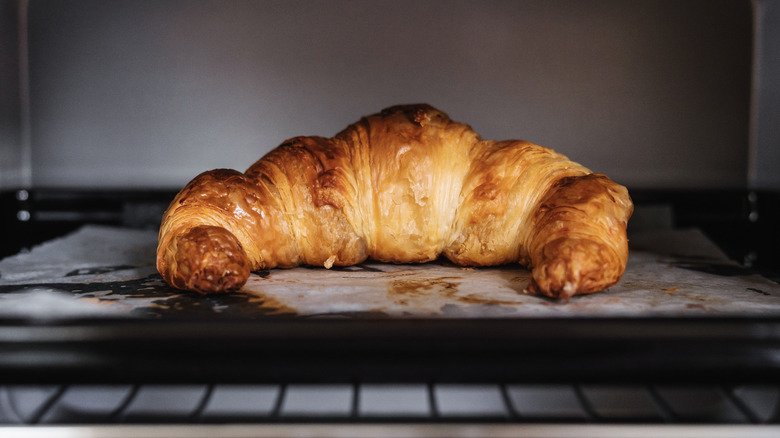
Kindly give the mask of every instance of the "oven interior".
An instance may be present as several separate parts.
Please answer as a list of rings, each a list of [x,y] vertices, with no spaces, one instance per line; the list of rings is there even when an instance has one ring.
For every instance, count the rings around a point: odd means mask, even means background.
[[[230,424],[387,426],[390,433],[426,436],[394,425],[477,425],[482,435],[502,434],[494,425],[772,425],[780,421],[780,163],[778,117],[780,1],[576,2],[217,2],[199,1],[129,2],[0,0],[0,136],[0,304],[0,425]],[[331,135],[363,115],[393,104],[427,101],[471,124],[486,138],[524,138],[556,149],[627,186],[637,209],[628,226],[636,264],[623,288],[562,304],[525,298],[513,308],[455,306],[455,312],[349,311],[346,303],[335,310],[264,302],[251,293],[213,297],[182,295],[161,283],[151,264],[132,257],[152,251],[162,214],[181,186],[201,171],[221,166],[242,170],[274,146],[295,135]],[[108,248],[124,248],[129,258],[120,258]],[[246,433],[294,433],[286,428]],[[437,433],[457,435],[464,429],[438,429]],[[356,430],[384,437],[375,429]]]

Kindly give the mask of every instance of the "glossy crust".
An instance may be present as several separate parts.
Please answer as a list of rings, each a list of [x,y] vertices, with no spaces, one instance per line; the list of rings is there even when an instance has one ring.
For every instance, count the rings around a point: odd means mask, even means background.
[[[454,122],[445,114],[427,105],[394,106],[356,122],[332,138],[299,137],[286,141],[243,172],[221,169],[205,172],[194,179],[177,195],[163,217],[157,253],[157,268],[165,280],[174,287],[208,293],[239,290],[253,270],[302,265],[341,266],[356,264],[369,258],[383,262],[412,263],[431,261],[442,255],[461,266],[485,266],[518,262],[533,270],[528,292],[559,298],[599,291],[618,282],[625,268],[628,253],[625,227],[634,207],[625,188],[547,148],[522,141],[484,141],[467,125]]]

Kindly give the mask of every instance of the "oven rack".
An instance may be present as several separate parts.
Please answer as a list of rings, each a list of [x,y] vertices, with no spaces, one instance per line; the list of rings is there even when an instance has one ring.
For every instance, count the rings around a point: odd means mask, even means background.
[[[589,384],[543,383],[513,384],[491,383],[470,384],[428,383],[374,383],[328,384],[297,383],[277,384],[142,384],[0,385],[0,425],[135,424],[231,424],[343,423],[356,424],[398,423],[627,424],[735,424],[743,425],[777,424],[780,419],[780,386],[753,383],[733,385],[703,384]]]

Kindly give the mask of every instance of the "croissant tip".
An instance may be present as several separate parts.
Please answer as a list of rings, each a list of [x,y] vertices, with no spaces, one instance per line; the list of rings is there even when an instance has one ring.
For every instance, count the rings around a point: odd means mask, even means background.
[[[525,294],[534,295],[562,301],[567,301],[577,294],[582,293],[573,282],[565,282],[561,288],[549,287],[544,288],[539,286],[536,281],[531,280],[527,286],[521,291]]]

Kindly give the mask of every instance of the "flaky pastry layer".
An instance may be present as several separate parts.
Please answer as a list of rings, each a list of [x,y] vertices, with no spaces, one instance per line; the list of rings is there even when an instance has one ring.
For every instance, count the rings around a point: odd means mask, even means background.
[[[352,124],[332,138],[298,137],[288,140],[257,161],[245,173],[221,168],[200,174],[177,195],[162,218],[157,255],[157,267],[165,281],[174,287],[208,293],[237,290],[245,283],[251,271],[304,264],[327,267],[352,265],[368,259],[394,263],[417,263],[431,261],[443,256],[460,266],[487,266],[518,262],[532,270],[529,292],[565,299],[577,294],[594,293],[617,283],[624,272],[628,255],[626,225],[634,207],[626,189],[603,175],[592,172],[555,151],[524,141],[485,141],[467,125],[452,121],[445,113],[425,104],[391,107]]]

